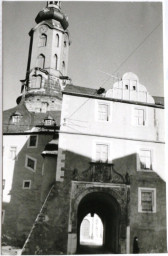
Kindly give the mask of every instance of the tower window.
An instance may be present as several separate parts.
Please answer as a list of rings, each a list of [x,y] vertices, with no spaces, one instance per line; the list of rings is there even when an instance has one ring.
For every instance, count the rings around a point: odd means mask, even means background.
[[[58,67],[58,58],[56,54],[55,55],[55,68],[57,71]]]
[[[59,36],[60,35],[56,34],[56,47],[59,47]]]
[[[31,88],[33,89],[36,88],[41,88],[42,78],[40,75],[38,76],[32,76],[31,84]]]
[[[37,146],[38,136],[36,135],[31,135],[28,142],[28,147],[31,148],[36,148]]]
[[[30,189],[31,187],[31,180],[24,180],[23,183],[22,188],[25,189]]]
[[[68,46],[67,45],[66,41],[64,41],[64,47]]]
[[[45,56],[41,54],[40,54],[37,59],[37,67],[42,68],[43,69],[45,65]]]
[[[47,43],[47,35],[46,34],[42,34],[39,38],[38,46],[41,47],[45,47]]]
[[[47,102],[42,102],[41,108],[41,112],[44,113],[46,113],[47,112],[48,104]]]
[[[26,168],[32,171],[35,171],[36,169],[36,164],[37,160],[31,157],[26,155],[26,159],[25,166]]]
[[[63,60],[62,65],[62,73],[65,74],[65,62]]]

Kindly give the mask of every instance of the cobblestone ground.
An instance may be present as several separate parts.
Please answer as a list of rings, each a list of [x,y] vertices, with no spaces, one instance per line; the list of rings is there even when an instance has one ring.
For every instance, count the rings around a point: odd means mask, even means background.
[[[21,253],[21,249],[10,246],[2,246],[1,251],[2,255],[20,255]]]

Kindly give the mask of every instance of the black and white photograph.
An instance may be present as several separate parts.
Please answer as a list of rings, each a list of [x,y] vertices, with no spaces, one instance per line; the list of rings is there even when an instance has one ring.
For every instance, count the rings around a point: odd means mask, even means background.
[[[1,255],[41,255],[138,254],[167,253],[166,171],[166,150],[165,145],[166,137],[164,67],[164,10],[162,1],[58,1],[2,1],[2,167],[2,180]]]

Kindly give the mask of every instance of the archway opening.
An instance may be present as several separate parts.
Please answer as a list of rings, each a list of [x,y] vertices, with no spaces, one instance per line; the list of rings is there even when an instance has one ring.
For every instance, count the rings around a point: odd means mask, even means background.
[[[119,253],[119,238],[120,216],[120,208],[118,203],[114,197],[107,193],[99,192],[93,192],[88,194],[83,198],[79,204],[78,209],[78,217],[77,240],[77,254],[96,254],[115,253]],[[89,217],[94,219],[94,215],[98,220],[99,219],[102,226],[101,237],[100,242],[96,244],[96,242],[89,237],[91,235],[90,230],[90,225],[88,216]],[[85,234],[81,232],[84,228],[82,227],[85,226]],[[82,239],[82,236],[85,236],[85,239]]]
[[[89,212],[83,219],[81,223],[80,230],[80,244],[83,245],[95,245],[102,246],[103,244],[103,224],[99,216],[96,214],[91,215]]]

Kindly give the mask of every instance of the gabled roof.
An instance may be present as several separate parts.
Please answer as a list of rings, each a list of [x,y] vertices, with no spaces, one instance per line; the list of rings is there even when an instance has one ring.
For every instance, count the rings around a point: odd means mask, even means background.
[[[86,95],[99,96],[97,95],[102,96],[98,94],[96,89],[89,88],[85,87],[75,86],[77,85],[68,84],[64,90],[63,93],[65,92],[67,93],[71,93],[82,94]]]

